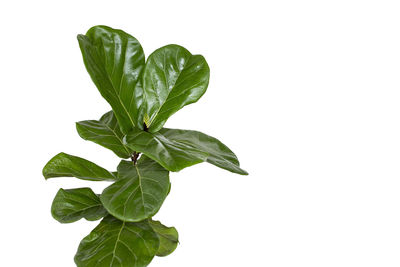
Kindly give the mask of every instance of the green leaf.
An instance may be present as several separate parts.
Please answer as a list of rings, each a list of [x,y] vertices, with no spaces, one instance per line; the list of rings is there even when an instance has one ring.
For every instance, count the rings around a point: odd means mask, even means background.
[[[244,175],[249,175],[246,171],[240,168],[240,164],[235,154],[225,145],[217,139],[205,134],[198,131],[189,130],[173,129],[163,128],[158,132],[166,138],[174,142],[185,144],[193,148],[200,150],[209,154],[209,155],[205,161],[209,163],[226,170],[239,174]]]
[[[75,262],[78,267],[143,267],[148,265],[155,255],[159,246],[159,240],[157,235],[147,221],[137,222],[123,222],[111,216],[107,216],[101,222],[92,232],[81,241],[75,258]]]
[[[175,227],[168,227],[162,224],[158,221],[149,220],[150,224],[155,232],[156,232],[158,236],[160,241],[160,245],[159,247],[156,255],[161,257],[166,256],[170,254],[176,249],[179,242],[179,238],[178,233]]]
[[[143,115],[140,108],[142,103],[143,90],[140,81],[145,62],[143,49],[137,39],[126,33],[121,30],[117,30],[106,26],[94,26],[84,35],[78,35],[78,39],[84,62],[87,70],[101,94],[108,102],[111,106],[122,130],[125,134],[134,126],[141,128],[143,127]]]
[[[118,167],[118,180],[104,190],[100,197],[101,201],[108,212],[120,220],[134,222],[140,221],[148,218],[152,216],[159,210],[167,195],[170,187],[168,171],[154,161],[144,156],[142,156],[135,166],[132,161],[121,161]]]
[[[156,132],[161,129],[168,118],[181,108],[189,104],[197,102],[200,97],[205,93],[209,82],[209,67],[203,56],[199,55],[192,55],[189,51],[182,47],[177,45],[168,45],[154,51],[149,57],[147,61],[143,76],[143,80],[144,98],[146,114],[144,118],[146,124],[150,132]]]
[[[46,179],[50,178],[61,177],[74,177],[85,180],[96,181],[112,181],[116,179],[114,175],[105,169],[89,161],[79,157],[74,156],[64,153],[60,153],[55,156],[47,163],[43,169],[43,175]]]
[[[141,152],[156,161],[166,169],[172,171],[178,171],[186,167],[205,161],[214,165],[232,172],[244,175],[248,174],[245,170],[241,169],[237,158],[231,150],[217,139],[197,131],[162,128],[158,133],[150,133],[134,129],[124,138],[124,143],[133,150]]]
[[[124,137],[124,143],[130,148],[136,151],[141,152],[157,162],[166,169],[170,171],[178,171],[182,169],[207,160],[208,153],[199,150],[183,143],[176,142],[167,138],[158,132],[154,133],[145,132],[135,128],[128,134]]]
[[[60,189],[54,199],[52,204],[51,211],[52,215],[55,219],[61,223],[71,223],[80,220],[82,217],[89,221],[94,221],[102,218],[108,214],[104,208],[98,196],[89,188],[77,188],[75,189]]]
[[[129,158],[132,154],[134,152],[124,145],[122,141],[124,135],[121,131],[113,111],[110,111],[102,116],[99,121],[94,120],[90,120],[82,121],[76,123],[76,127],[79,134],[83,139],[91,141],[98,144],[111,150],[118,156],[122,158]]]

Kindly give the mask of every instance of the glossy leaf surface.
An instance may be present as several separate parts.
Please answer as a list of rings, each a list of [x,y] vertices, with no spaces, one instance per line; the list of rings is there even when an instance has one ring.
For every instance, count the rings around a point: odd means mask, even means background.
[[[212,164],[235,173],[245,175],[248,173],[239,167],[239,161],[233,152],[226,146],[217,139],[197,131],[162,128],[158,133],[149,133],[135,129],[128,134],[124,139],[124,143],[129,147],[134,150],[142,152],[146,155],[159,163],[165,168],[171,171],[178,171],[189,166],[206,161]]]
[[[78,267],[143,267],[148,265],[155,255],[159,246],[159,240],[157,235],[147,221],[137,222],[123,222],[111,216],[106,216],[101,222],[92,232],[81,241],[75,258],[75,262]]]
[[[89,188],[78,188],[74,189],[60,189],[56,195],[52,203],[51,212],[54,218],[61,223],[71,223],[79,220],[83,218],[90,221],[98,220],[109,214],[104,208],[98,196]]]
[[[96,181],[110,181],[115,180],[115,176],[111,173],[105,169],[99,166],[94,163],[79,157],[74,156],[64,153],[60,153],[55,156],[47,163],[43,169],[43,175],[46,179],[50,178],[61,177],[74,177],[85,180]]]
[[[170,187],[169,178],[169,172],[157,163],[149,158],[142,156],[135,166],[132,161],[121,161],[118,167],[118,180],[113,184],[106,188],[101,195],[101,201],[108,212],[117,218],[126,221],[137,222],[148,218],[152,216],[159,210],[167,195]]]
[[[150,132],[156,132],[161,129],[168,118],[178,110],[187,105],[196,102],[205,92],[207,88],[209,80],[209,67],[203,56],[199,55],[192,55],[189,51],[182,47],[177,45],[168,45],[154,51],[148,58],[143,76],[143,81],[144,97],[146,114],[144,120]]]
[[[121,131],[114,113],[111,111],[102,116],[99,121],[94,120],[90,120],[82,121],[76,123],[76,127],[79,134],[83,139],[91,141],[98,144],[111,150],[118,156],[122,158],[128,158],[132,155],[132,151],[127,147],[123,144],[122,140],[124,135]]]
[[[174,141],[167,138],[160,133],[151,133],[139,130],[140,129],[134,129],[124,137],[124,143],[133,150],[141,152],[152,159],[156,161],[165,168],[170,171],[178,171],[182,169],[207,160],[208,153],[199,150],[184,143]]]
[[[135,126],[141,128],[143,120],[140,110],[142,102],[143,90],[140,84],[140,78],[145,62],[143,50],[140,44],[135,38],[121,30],[117,30],[106,26],[95,26],[88,31],[85,35],[78,35],[78,39],[84,62],[87,70],[101,94],[108,102],[111,106],[122,130],[125,133]]]
[[[176,249],[179,242],[179,238],[178,233],[175,227],[168,227],[162,224],[158,221],[149,220],[150,224],[155,232],[156,232],[159,238],[160,242],[160,244],[156,255],[161,257],[166,256],[170,254]]]
[[[163,128],[158,132],[166,138],[174,142],[182,143],[187,145],[191,147],[202,151],[208,153],[207,162],[223,169],[239,174],[244,175],[249,174],[244,170],[240,168],[240,164],[235,154],[225,145],[217,139],[203,133],[197,131],[176,129]]]

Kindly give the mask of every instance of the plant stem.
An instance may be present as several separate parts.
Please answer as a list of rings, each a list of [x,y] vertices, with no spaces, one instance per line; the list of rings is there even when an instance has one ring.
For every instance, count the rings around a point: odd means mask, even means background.
[[[140,154],[140,152],[138,152],[134,151],[132,156],[131,157],[132,160],[135,165],[136,165],[136,163]],[[146,133],[148,130],[148,128],[145,122],[143,125],[143,128]]]
[[[148,130],[148,128],[145,122],[143,125],[143,128],[146,133]]]
[[[134,151],[132,157],[131,155],[132,162],[133,160],[134,165],[136,165],[137,160],[140,154],[140,152],[138,152]]]

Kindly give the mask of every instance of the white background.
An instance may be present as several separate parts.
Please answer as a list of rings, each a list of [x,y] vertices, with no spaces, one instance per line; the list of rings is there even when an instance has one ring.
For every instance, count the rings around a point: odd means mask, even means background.
[[[81,139],[76,132],[74,122],[89,119],[97,119],[110,108],[97,91],[85,70],[76,38],[77,33],[84,33],[92,26],[100,24],[123,29],[137,38],[143,46],[147,57],[154,49],[170,43],[176,43],[205,56],[211,68],[211,78],[208,91],[199,102],[183,109],[169,119],[168,127],[200,130],[218,138],[236,152],[243,168],[249,171],[249,176],[236,175],[203,163],[171,175],[172,190],[156,218],[178,229],[181,243],[175,253],[165,258],[156,258],[150,266],[160,267],[249,266],[261,267],[326,266],[400,266],[400,34],[399,1],[340,1],[219,1],[215,0],[109,1],[13,1],[0,2],[0,75],[1,147],[0,219],[1,266],[11,267],[30,266],[74,267],[73,257],[80,241],[98,223],[82,221],[65,225],[58,224],[50,215],[51,202],[58,188],[93,186],[98,194],[108,183],[83,182],[73,178],[62,178],[45,181],[41,174],[42,167],[54,155],[61,151],[86,158],[113,171],[119,160],[111,151]]]

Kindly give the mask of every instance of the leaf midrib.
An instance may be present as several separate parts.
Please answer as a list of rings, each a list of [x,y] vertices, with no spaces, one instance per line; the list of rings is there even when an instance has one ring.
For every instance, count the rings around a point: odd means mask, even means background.
[[[180,241],[173,239],[175,238],[170,237],[173,235],[164,234],[157,231],[156,232],[157,234],[163,237],[169,241],[174,243],[178,243]]]
[[[120,236],[123,229],[125,225],[125,224],[124,220],[119,231],[114,247],[112,255],[113,255],[112,260],[110,264],[111,267],[113,263],[115,258],[116,258],[116,251],[118,244],[118,243],[120,240]]]
[[[108,80],[111,85],[112,88],[119,101],[119,102],[123,108],[129,119],[132,124],[133,127],[135,127],[135,124],[132,119],[130,115],[122,101],[119,94],[118,94],[116,89],[109,74],[105,68],[103,67],[105,66],[101,66],[101,67],[105,73]],[[106,53],[104,45],[101,39],[100,41],[102,46],[105,54],[108,54]],[[95,48],[96,55],[100,58],[101,58],[96,49]],[[93,46],[95,46],[92,41],[88,38]],[[122,83],[122,79],[124,75],[124,72],[121,78],[121,85]],[[113,64],[113,69],[115,66],[115,64]],[[124,63],[125,65],[125,60]],[[123,68],[124,70],[124,65]]]
[[[127,153],[129,156],[130,154],[130,153],[123,143],[122,139],[120,138],[112,128],[107,125],[103,123],[106,128],[107,128],[114,133],[115,136],[119,141]]]
[[[79,210],[75,210],[71,209],[69,209],[74,211],[69,214],[65,216],[62,217],[64,218],[68,218],[73,217],[77,215],[79,215],[79,213],[83,213],[88,210],[93,208],[100,207],[103,205],[101,204],[95,204],[97,205],[90,206]],[[85,219],[87,216],[87,214],[81,214]]]
[[[165,100],[160,106],[155,114],[153,118],[150,122],[148,126],[148,129],[155,120],[161,109],[167,101],[169,96],[174,89],[177,82],[182,73],[186,66],[188,62],[193,55],[190,55],[183,65],[183,67],[175,81],[175,82],[172,87],[172,88],[168,93],[166,98],[165,99]],[[165,77],[165,71],[163,71]],[[164,52],[164,56],[165,58],[165,54]],[[167,80],[166,83],[168,84]]]
[[[138,176],[139,186],[141,192],[142,198],[141,196],[143,207],[143,212],[145,215],[146,211],[144,200],[144,194],[141,181],[142,179],[142,177],[139,171],[139,169],[136,163],[135,166]]]

